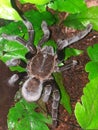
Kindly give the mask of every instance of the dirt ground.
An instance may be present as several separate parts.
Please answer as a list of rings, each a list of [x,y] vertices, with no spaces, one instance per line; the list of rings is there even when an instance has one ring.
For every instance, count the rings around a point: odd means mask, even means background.
[[[65,109],[60,105],[59,112],[59,124],[57,128],[53,129],[50,127],[51,130],[81,130],[81,129],[75,118],[74,114],[74,110],[76,102],[81,100],[80,99],[80,98],[83,92],[83,88],[86,84],[88,81],[88,75],[85,71],[85,66],[86,64],[89,60],[89,58],[86,51],[88,46],[98,43],[98,32],[94,31],[93,30],[90,34],[80,41],[75,43],[74,44],[69,47],[71,47],[85,51],[84,52],[84,53],[78,56],[74,57],[73,56],[70,60],[74,59],[78,61],[79,63],[76,67],[69,70],[63,72],[64,84],[66,89],[69,94],[70,95],[73,112],[72,116],[71,114],[70,116]],[[0,100],[0,130],[7,130],[7,117],[8,111],[11,106],[13,106],[13,102],[14,100],[13,98],[15,93],[18,89],[18,86],[10,86],[8,85],[8,81],[9,77],[13,74],[0,60]],[[98,0],[86,0],[88,5],[89,6],[98,5]],[[56,28],[51,28],[53,32],[53,36],[55,40],[57,36],[58,37],[57,33]],[[62,27],[62,29],[61,30],[63,35],[66,35],[66,28]],[[68,35],[71,35],[73,31],[74,30],[67,31]]]

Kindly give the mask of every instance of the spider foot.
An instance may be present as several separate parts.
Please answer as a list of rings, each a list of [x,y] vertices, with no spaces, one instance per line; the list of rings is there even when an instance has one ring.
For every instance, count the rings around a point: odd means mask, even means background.
[[[88,36],[88,34],[92,29],[92,24],[88,24],[85,30],[84,30],[80,32],[76,35],[70,38],[64,39],[66,40],[58,39],[57,41],[58,49],[61,50],[66,47],[72,44],[73,43],[74,43],[80,40],[86,36],[87,34]]]
[[[15,82],[19,80],[19,78],[18,74],[14,74],[8,81],[9,85],[13,86]]]
[[[53,91],[53,97],[52,110],[52,114],[53,126],[56,127],[57,126],[57,122],[58,112],[59,103],[60,99],[60,95],[59,90],[57,90],[57,89]]]
[[[11,36],[3,33],[2,36],[4,39],[14,41],[16,40],[17,36]]]
[[[4,39],[11,41],[15,41],[25,46],[26,46],[26,41],[22,38],[16,35],[8,35],[3,33],[2,36]]]
[[[53,120],[52,122],[53,126],[51,127],[56,128],[58,124],[57,120]]]
[[[44,34],[44,35],[40,41],[39,40],[38,46],[41,47],[43,43],[47,41],[49,39],[50,35],[50,31],[49,31],[47,23],[44,21],[42,21],[41,27]]]
[[[33,28],[32,23],[27,20],[24,20],[23,22],[29,31],[30,30],[34,32]]]
[[[26,61],[24,61],[21,59],[22,60],[18,59],[10,59],[12,60],[8,60],[6,63],[7,66],[9,67],[14,66],[18,66],[18,65],[24,68],[28,65],[24,62]]]
[[[47,102],[48,101],[52,90],[52,86],[51,85],[47,85],[46,87],[45,85],[44,91],[42,97],[43,102]]]
[[[76,66],[78,63],[78,61],[74,60],[72,61],[66,65],[66,64],[58,69],[61,71],[65,71],[71,69],[71,68]]]
[[[27,72],[22,72],[20,73],[14,74],[10,77],[8,81],[9,85],[13,86],[17,81],[19,84],[23,82],[23,80],[27,78]],[[20,83],[20,81],[21,81],[21,82]]]

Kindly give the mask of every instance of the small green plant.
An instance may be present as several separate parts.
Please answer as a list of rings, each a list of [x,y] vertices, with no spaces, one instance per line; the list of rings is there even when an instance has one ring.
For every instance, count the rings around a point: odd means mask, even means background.
[[[42,21],[45,20],[48,24],[50,26],[54,24],[59,24],[60,19],[59,21],[58,13],[62,12],[66,12],[69,13],[68,17],[61,22],[67,26],[73,27],[77,29],[82,29],[89,23],[93,24],[93,29],[98,30],[98,7],[95,7],[87,8],[86,3],[82,0],[52,0],[20,0],[21,3],[24,3],[29,2],[36,5],[37,10],[35,11],[36,10],[31,10],[24,13],[25,16],[33,25],[36,33],[34,41],[35,46],[37,46],[38,42],[43,34],[43,33],[40,26],[41,26]],[[8,61],[9,59],[16,58],[20,58],[26,61],[25,56],[28,50],[22,45],[21,45],[16,42],[4,40],[1,36],[2,33],[24,36],[25,39],[28,39],[28,37],[26,29],[22,22],[21,18],[16,11],[12,8],[10,0],[2,0],[1,3],[0,12],[1,10],[0,18],[3,18],[9,20],[8,24],[0,28],[0,59],[4,62]],[[9,130],[16,129],[14,130],[19,130],[32,129],[37,130],[41,128],[48,130],[48,127],[44,124],[47,123],[51,124],[50,117],[48,121],[48,119],[44,117],[44,115],[35,112],[36,105],[32,103],[31,105],[23,100],[21,100],[17,103],[16,103],[15,107],[11,108],[8,115],[8,126]],[[61,103],[68,112],[71,113],[71,109],[70,98],[69,96],[64,88],[62,77],[61,73],[56,74],[55,72],[54,77],[58,85],[61,92]],[[66,60],[72,56],[76,56],[82,53],[82,51],[71,48],[66,48],[65,50],[64,48],[65,56],[65,60]],[[89,83],[86,88],[87,93],[84,93],[83,104],[86,100],[88,103],[89,99],[84,97],[89,93],[88,90],[94,88],[94,82],[97,83],[96,79],[90,83]],[[9,68],[13,71],[15,71],[16,70],[20,72],[25,71],[25,69],[24,69],[19,66],[15,67],[13,67]],[[90,118],[92,119],[89,115],[89,110],[93,105],[92,100],[93,102],[93,98],[91,96],[91,106],[85,105],[83,109],[88,108],[88,117],[86,118]],[[56,43],[52,40],[51,40],[44,44],[50,45],[56,48]],[[79,114],[78,111],[81,106],[79,103],[76,107],[75,113],[78,113],[76,114],[77,120],[80,113]],[[92,128],[82,123],[81,122],[82,118],[81,120],[80,118],[79,123],[82,128]],[[47,7],[54,10],[56,12],[55,15],[51,14],[48,10],[47,12]],[[90,78],[94,77],[93,72],[94,71],[92,68],[92,73],[90,69]],[[96,64],[94,60],[94,64],[92,63],[88,63],[88,64],[92,64],[97,67],[97,62]],[[38,121],[40,125],[40,126],[37,127],[36,122]],[[87,70],[88,72],[89,70],[89,65],[88,65]],[[17,111],[19,111],[19,115],[17,115]],[[26,123],[26,122],[28,118],[29,122]],[[97,101],[97,97],[95,103],[95,105]],[[25,127],[23,129],[23,126],[27,126]],[[96,93],[94,89],[95,95]],[[9,16],[8,14],[9,11]],[[31,125],[30,123],[31,120]]]
[[[95,129],[97,130],[98,128],[98,93],[97,95],[98,91],[98,77],[97,77],[92,80],[84,87],[83,92],[83,96],[81,98],[81,103],[78,102],[76,105],[75,110],[75,115],[79,124],[80,124],[81,128],[85,130]]]
[[[87,51],[89,56],[91,60],[92,61],[89,61],[86,65],[85,70],[86,68],[86,72],[89,72],[88,79],[89,77],[90,82],[84,87],[83,92],[83,96],[81,98],[81,103],[78,102],[76,105],[75,110],[75,115],[77,120],[81,127],[81,128],[86,129],[98,129],[98,93],[97,95],[98,89],[98,44],[95,44],[95,45],[88,47]]]
[[[90,74],[88,76],[89,80],[91,80],[97,77],[98,75],[98,44],[94,44],[93,46],[88,47],[87,51],[89,56],[91,60],[91,61],[87,63],[85,69],[86,69],[86,73],[87,72]]]
[[[51,117],[50,117],[46,115],[46,116],[41,113],[35,111],[36,107],[37,108],[39,107],[34,103],[27,103],[25,100],[21,99],[20,101],[15,104],[15,106],[10,109],[8,115],[8,129],[10,130],[14,130],[12,129],[17,130],[49,130],[46,124],[45,123],[51,124],[52,122]]]

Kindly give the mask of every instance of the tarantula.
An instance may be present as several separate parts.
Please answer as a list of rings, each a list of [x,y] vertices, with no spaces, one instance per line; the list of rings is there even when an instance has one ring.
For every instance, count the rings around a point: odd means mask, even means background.
[[[54,51],[52,46],[46,46],[42,47],[43,44],[49,39],[50,35],[50,31],[46,22],[44,21],[42,21],[41,27],[43,31],[44,34],[42,38],[39,42],[37,47],[35,47],[33,43],[34,37],[34,32],[32,24],[26,19],[24,19],[23,22],[27,28],[29,37],[28,41],[27,41],[22,38],[18,36],[10,36],[6,34],[2,34],[2,37],[5,39],[9,40],[16,41],[22,44],[28,49],[28,54],[27,52],[26,57],[28,60],[27,65],[23,60],[19,59],[12,59],[6,62],[6,65],[9,66],[15,66],[19,65],[23,67],[26,67],[27,75],[25,78],[26,78],[22,86],[22,91],[21,89],[22,95],[26,101],[30,102],[37,101],[42,95],[42,100],[45,102],[47,102],[49,98],[50,94],[54,95],[53,96],[52,111],[52,116],[53,124],[55,127],[57,126],[58,110],[60,98],[60,93],[57,87],[50,81],[53,81],[52,73],[54,72],[58,72],[63,71],[70,68],[70,66],[75,66],[77,63],[77,61],[73,61],[71,65],[66,66],[58,67],[58,63],[63,62],[58,59],[58,54],[55,52]],[[58,39],[57,42],[58,50],[61,50],[71,44],[83,38],[91,31],[92,27],[92,25],[90,24],[88,24],[85,30],[82,31],[77,34],[77,35],[70,38],[64,40]],[[11,83],[15,83],[20,77],[20,75],[16,74],[15,74],[10,78],[9,82]]]

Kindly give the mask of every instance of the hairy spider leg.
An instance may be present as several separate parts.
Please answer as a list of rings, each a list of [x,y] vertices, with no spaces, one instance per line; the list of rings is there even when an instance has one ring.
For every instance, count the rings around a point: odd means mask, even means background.
[[[16,35],[8,35],[3,33],[2,36],[4,39],[11,41],[15,41],[19,43],[24,45],[25,47],[27,42],[27,41],[20,37]]]
[[[56,83],[53,79],[49,79],[51,80],[48,80],[48,83],[46,80],[44,87],[44,89],[42,93],[42,99],[45,103],[46,102],[48,101],[51,94],[52,94],[53,98],[52,107],[52,116],[53,126],[54,128],[57,127],[57,122],[58,114],[58,110],[60,99],[60,93],[58,88],[57,87]]]
[[[44,42],[45,44],[46,40],[47,42],[50,36],[50,32],[48,28],[48,26],[46,22],[47,21],[42,21],[41,27],[44,34],[40,41],[39,41],[38,45],[40,48],[43,44]]]
[[[37,50],[35,46],[34,45],[34,31],[32,23],[30,22],[25,18],[24,18],[23,22],[27,28],[29,38],[26,44],[27,48],[29,48],[29,49],[32,54],[36,54]]]
[[[52,91],[52,86],[49,84],[45,86],[44,89],[43,93],[42,94],[42,98],[43,102],[47,102],[49,99],[50,95]]]
[[[20,59],[13,58],[13,59],[7,61],[6,64],[8,67],[15,66],[20,66],[24,68],[26,68],[27,64],[24,60]]]
[[[21,81],[21,79],[22,79],[27,76],[27,73],[26,72],[22,72],[20,73],[14,74],[9,78],[8,82],[10,85],[14,85],[18,80]]]
[[[79,41],[80,40],[85,37],[85,36],[89,34],[89,33],[92,29],[92,24],[88,24],[85,30],[84,30],[80,32],[76,35],[70,38],[64,39],[66,40],[59,39],[57,40],[58,50],[61,50],[66,47],[74,43],[75,42]]]
[[[23,44],[29,49],[31,53],[35,54],[36,53],[36,49],[33,43],[34,37],[34,30],[32,25],[27,19],[24,15],[22,11],[20,10],[22,9],[19,9],[16,3],[16,1],[11,0],[11,4],[12,6],[18,13],[23,20],[23,22],[27,28],[29,37],[29,40],[25,42],[23,38],[22,40],[19,36],[18,39],[19,37],[18,41]],[[23,43],[21,42],[23,39],[24,42]]]
[[[53,127],[57,127],[57,122],[58,114],[58,110],[60,99],[60,93],[58,89],[56,87],[53,91],[53,97],[52,110],[52,117],[53,123]]]
[[[14,85],[15,82],[19,80],[19,78],[18,74],[13,74],[15,75],[12,75],[8,81],[8,82],[10,85]]]
[[[32,24],[27,20],[26,20],[24,17],[23,22],[27,28],[28,33],[29,37],[28,41],[27,41],[24,39],[16,35],[12,35],[2,34],[2,37],[5,39],[12,41],[17,41],[19,43],[24,45],[32,54],[36,54],[36,50],[37,51],[33,43],[34,36],[34,32]]]
[[[20,59],[14,59],[16,58],[9,60],[6,62],[6,65],[9,67],[16,66],[20,66],[24,68],[26,68],[27,64],[24,60]],[[21,75],[22,77],[22,79],[25,75],[22,73],[26,73],[27,76],[27,73],[26,72],[22,72],[17,74],[12,75],[8,82],[11,86],[12,85],[19,80],[21,80]]]
[[[23,22],[27,28],[28,33],[29,37],[28,43],[29,42],[28,44],[32,45],[32,44],[34,40],[34,31],[32,23],[27,20],[23,20]]]
[[[59,67],[59,71],[61,72],[71,69],[71,68],[76,66],[78,63],[78,61],[74,60],[73,59],[70,63],[66,64],[62,65],[64,66]]]
[[[12,60],[8,60],[6,63],[7,66],[9,67],[16,66],[20,66],[24,68],[27,66],[27,63],[21,59],[10,59]],[[15,85],[13,84],[19,80],[23,79],[27,74],[26,72],[22,72],[20,73],[19,73],[12,75],[8,81],[8,83],[11,85]]]

